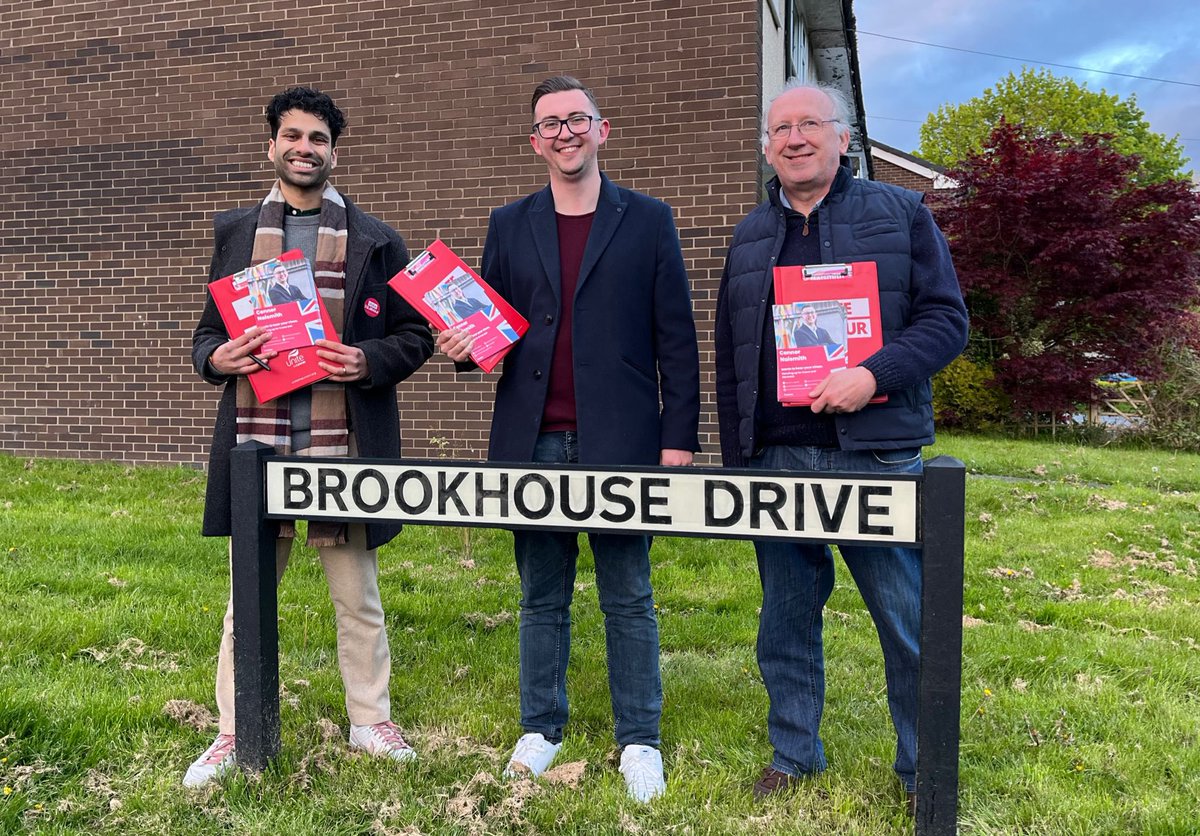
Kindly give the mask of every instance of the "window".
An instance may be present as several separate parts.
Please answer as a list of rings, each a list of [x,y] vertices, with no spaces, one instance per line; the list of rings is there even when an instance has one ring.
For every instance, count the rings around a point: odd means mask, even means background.
[[[795,78],[807,79],[808,69],[808,59],[807,36],[804,19],[802,0],[787,0],[785,45],[787,78]]]

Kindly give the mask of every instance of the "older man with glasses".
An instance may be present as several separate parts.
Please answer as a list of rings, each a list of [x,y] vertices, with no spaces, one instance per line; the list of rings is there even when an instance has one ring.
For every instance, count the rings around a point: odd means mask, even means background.
[[[777,176],[768,183],[768,199],[736,227],[719,291],[715,335],[718,413],[724,465],[807,472],[824,471],[921,472],[921,447],[934,441],[930,377],[960,354],[966,343],[967,316],[947,245],[919,193],[855,178],[844,156],[850,141],[849,108],[839,90],[792,83],[769,106],[763,127],[762,147]],[[827,766],[819,729],[824,703],[822,610],[834,587],[834,561],[828,545],[780,541],[755,543],[763,597],[756,651],[769,698],[768,733],[775,754],[752,788],[760,799],[788,788]],[[812,407],[784,407],[777,396],[777,353],[760,347],[775,345],[771,312],[774,267],[873,260],[878,271],[884,347],[857,366],[830,374],[811,391]],[[909,810],[915,810],[916,718],[922,554],[916,549],[841,545],[840,552],[875,623],[883,651],[888,702],[898,742],[894,769],[906,790]],[[887,395],[886,403],[868,403],[877,395]]]
[[[549,186],[492,213],[482,259],[483,276],[530,322],[530,329],[506,357],[497,389],[488,456],[495,461],[615,465],[688,465],[698,448],[699,396],[698,347],[682,254],[670,206],[614,184],[600,172],[597,156],[610,131],[591,91],[573,77],[559,76],[542,82],[533,93],[531,148],[547,164]],[[649,538],[639,534],[590,534],[595,561],[596,585],[605,623],[608,676],[622,774],[631,797],[646,802],[665,791],[660,745],[661,689],[658,630],[650,581]],[[506,776],[542,774],[558,753],[568,716],[566,681],[571,639],[570,616],[579,540],[575,533],[515,531],[514,545],[522,592],[519,629],[521,737],[505,770]],[[439,334],[437,348],[457,362],[466,361],[472,340],[455,329]]]

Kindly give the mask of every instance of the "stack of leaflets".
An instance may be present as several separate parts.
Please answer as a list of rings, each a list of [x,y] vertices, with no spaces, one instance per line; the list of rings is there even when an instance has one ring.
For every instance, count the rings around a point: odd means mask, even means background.
[[[475,338],[469,355],[471,360],[486,372],[491,372],[528,328],[528,322],[505,300],[473,271],[442,241],[436,240],[387,283],[425,317],[436,330],[458,329]]]
[[[209,284],[209,288],[230,337],[237,338],[254,325],[271,333],[271,339],[264,346],[278,353],[269,366],[260,360],[263,369],[247,376],[257,398],[263,403],[316,382],[330,375],[318,366],[316,339],[339,339],[317,290],[312,269],[300,250],[290,250],[276,258],[272,258]]]
[[[779,400],[785,406],[805,406],[814,402],[807,394],[829,375],[858,365],[882,347],[882,334],[876,266],[874,262],[856,262],[845,264],[824,264],[775,268],[774,273],[774,328],[777,356],[777,383]],[[872,404],[888,400],[885,394],[871,399]]]

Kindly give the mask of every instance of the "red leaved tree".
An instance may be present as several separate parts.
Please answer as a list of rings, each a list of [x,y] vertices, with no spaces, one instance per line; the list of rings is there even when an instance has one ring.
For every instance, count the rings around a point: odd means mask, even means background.
[[[1059,134],[1027,136],[1020,125],[1001,122],[982,151],[949,173],[962,187],[932,204],[940,226],[947,235],[970,312],[972,332],[971,358],[993,366],[997,380],[1018,413],[1029,411],[1067,412],[1096,395],[1096,377],[1120,371],[1152,377],[1158,365],[1156,354],[1167,339],[1187,329],[1200,296],[1200,197],[1183,180],[1136,185],[1137,158],[1112,151],[1098,134],[1072,140]]]

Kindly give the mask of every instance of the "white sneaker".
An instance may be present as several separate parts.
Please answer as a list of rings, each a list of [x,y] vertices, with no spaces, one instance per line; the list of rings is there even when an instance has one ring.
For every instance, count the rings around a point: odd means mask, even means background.
[[[218,734],[214,741],[189,767],[183,779],[183,786],[190,789],[199,788],[222,777],[236,767],[235,735]]]
[[[529,777],[538,777],[550,766],[561,747],[561,743],[550,743],[541,733],[528,733],[520,738],[508,763],[502,774],[506,778]]]
[[[416,753],[404,739],[396,725],[389,720],[370,725],[351,725],[349,740],[349,748],[362,750],[379,757],[386,757],[401,762],[416,758]]]
[[[661,755],[658,749],[647,745],[631,744],[624,748],[621,758],[620,771],[624,776],[629,796],[639,802],[645,803],[665,793],[665,785]]]

